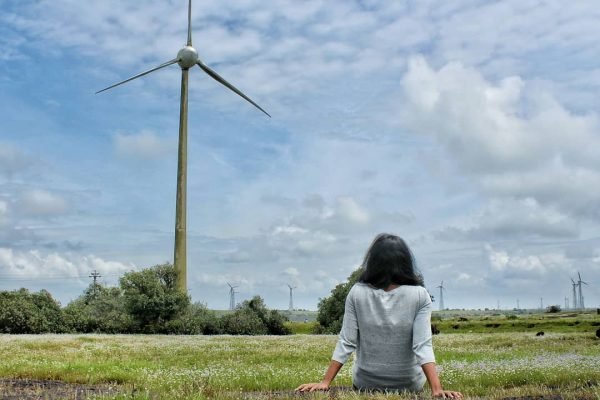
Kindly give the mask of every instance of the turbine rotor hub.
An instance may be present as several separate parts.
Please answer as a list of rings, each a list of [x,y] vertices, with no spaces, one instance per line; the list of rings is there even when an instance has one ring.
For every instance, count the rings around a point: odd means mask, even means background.
[[[194,66],[198,61],[198,53],[193,47],[189,46],[185,46],[178,52],[177,57],[179,66],[183,69],[188,69]]]

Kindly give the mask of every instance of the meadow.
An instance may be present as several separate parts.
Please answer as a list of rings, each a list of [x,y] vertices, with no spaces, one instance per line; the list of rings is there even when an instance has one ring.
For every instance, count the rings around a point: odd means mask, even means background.
[[[129,399],[188,399],[299,398],[291,390],[301,383],[319,380],[328,364],[337,338],[332,335],[238,336],[91,335],[0,335],[0,378],[52,380],[114,388],[117,392],[100,398]],[[563,315],[565,330],[557,323],[541,336],[529,331],[497,332],[508,327],[485,327],[490,319],[440,321],[449,330],[433,337],[441,379],[446,388],[461,391],[469,398],[498,398],[559,395],[563,398],[600,399],[600,341],[588,327],[600,319],[591,315],[574,324],[568,315]],[[386,394],[367,395],[344,391],[334,394],[338,399],[391,398]],[[351,386],[351,365],[345,365],[334,385]],[[455,323],[471,324],[471,330],[478,330],[477,322],[488,331],[470,332],[451,328]],[[497,317],[493,323],[511,324],[516,320]],[[332,397],[325,393],[302,397],[322,399]],[[413,398],[406,394],[400,398]]]

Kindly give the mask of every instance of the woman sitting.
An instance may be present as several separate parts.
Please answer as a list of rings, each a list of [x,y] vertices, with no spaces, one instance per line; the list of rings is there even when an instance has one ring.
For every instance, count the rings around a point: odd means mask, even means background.
[[[321,382],[303,384],[295,390],[303,392],[321,390],[328,390],[332,381],[352,353],[356,352],[353,370],[353,385],[355,389],[367,391],[402,391],[421,392],[427,379],[433,396],[443,398],[462,398],[462,393],[443,390],[437,374],[431,334],[431,298],[423,284],[423,279],[414,266],[413,257],[408,247],[400,237],[388,234],[380,234],[375,239],[366,254],[362,265],[364,271],[359,280],[351,289],[346,299],[342,328],[330,365]]]

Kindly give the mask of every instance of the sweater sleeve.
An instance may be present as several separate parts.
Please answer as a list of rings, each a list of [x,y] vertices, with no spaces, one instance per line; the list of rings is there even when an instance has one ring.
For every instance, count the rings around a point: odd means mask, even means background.
[[[345,301],[345,307],[342,326],[337,344],[332,357],[333,360],[345,364],[348,359],[357,346],[358,336],[359,335],[357,318],[353,295],[353,290],[351,289]]]
[[[431,320],[432,303],[429,295],[425,289],[419,292],[419,307],[417,311],[413,325],[413,349],[419,365],[435,362],[435,358],[432,345]]]

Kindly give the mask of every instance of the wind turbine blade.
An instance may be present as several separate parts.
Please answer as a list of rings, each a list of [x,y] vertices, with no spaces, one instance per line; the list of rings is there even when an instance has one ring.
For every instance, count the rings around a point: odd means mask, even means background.
[[[96,92],[96,94],[97,94],[128,82],[155,71],[173,64],[177,63],[179,60],[177,59],[173,59],[156,67],[149,70],[136,75],[132,77],[120,82],[105,88],[101,90]]]
[[[191,25],[191,10],[192,0],[189,0],[188,9],[188,33],[187,46],[192,46],[192,42]]]
[[[203,63],[199,61],[197,64],[201,69],[214,79],[231,90],[232,91],[240,96],[253,105],[265,114],[270,117],[272,116],[239,90],[223,78],[213,70],[207,66]]]

